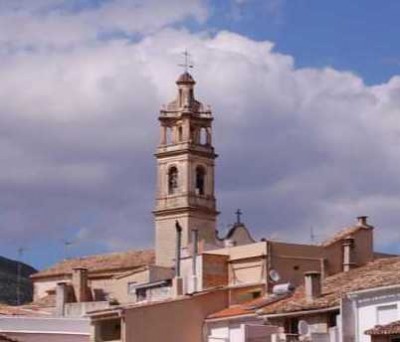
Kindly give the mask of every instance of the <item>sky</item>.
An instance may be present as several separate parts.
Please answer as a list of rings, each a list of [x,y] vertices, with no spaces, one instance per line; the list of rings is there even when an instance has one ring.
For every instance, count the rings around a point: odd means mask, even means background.
[[[242,208],[244,221],[255,237],[305,243],[322,241],[338,230],[353,224],[357,216],[365,214],[376,228],[375,243],[377,251],[400,253],[400,119],[400,54],[398,17],[400,1],[388,0],[383,3],[370,0],[343,1],[294,0],[17,0],[0,0],[0,251],[3,256],[16,259],[22,247],[22,260],[38,268],[44,268],[64,258],[136,248],[152,248],[154,236],[153,216],[156,164],[153,156],[158,140],[158,111],[176,96],[176,80],[181,72],[182,52],[188,49],[193,57],[197,99],[212,106],[214,117],[214,145],[219,156],[216,166],[216,194],[219,211],[218,227],[222,236],[234,222],[236,208]]]

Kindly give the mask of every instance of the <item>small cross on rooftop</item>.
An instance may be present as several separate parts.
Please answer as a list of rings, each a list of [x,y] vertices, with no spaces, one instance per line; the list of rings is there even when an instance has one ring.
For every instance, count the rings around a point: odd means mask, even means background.
[[[235,212],[237,220],[236,218],[236,224],[241,224],[241,217],[243,213],[242,212],[240,209],[236,209],[238,210]]]

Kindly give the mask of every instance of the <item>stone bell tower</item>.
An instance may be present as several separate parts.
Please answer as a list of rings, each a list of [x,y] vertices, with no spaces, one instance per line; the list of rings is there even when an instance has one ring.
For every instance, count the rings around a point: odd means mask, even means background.
[[[210,109],[205,109],[201,103],[195,100],[194,93],[195,82],[191,75],[186,71],[177,79],[178,93],[177,98],[165,108],[161,110],[159,118],[161,131],[160,143],[155,154],[157,161],[157,185],[156,206],[154,211],[156,235],[156,265],[172,266],[176,251],[176,237],[175,224],[177,220],[182,228],[182,249],[190,244],[192,228],[198,230],[199,241],[211,244],[215,243],[216,235],[216,216],[218,215],[214,193],[214,161],[217,156],[212,145],[212,114]]]

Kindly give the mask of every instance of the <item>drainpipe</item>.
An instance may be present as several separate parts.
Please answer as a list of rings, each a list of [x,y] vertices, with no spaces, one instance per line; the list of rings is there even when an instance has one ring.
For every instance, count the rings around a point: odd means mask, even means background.
[[[198,230],[193,228],[192,233],[193,248],[192,261],[192,292],[196,292],[197,290],[198,277],[197,276],[197,265],[198,245]]]
[[[182,228],[177,220],[175,224],[176,230],[176,250],[175,271],[175,276],[173,280],[173,293],[175,297],[182,295],[183,291],[183,282],[181,276],[181,248],[182,232]]]
[[[181,248],[182,232],[182,228],[177,220],[175,224],[176,230],[176,250],[175,269],[175,275],[176,277],[180,277],[181,275],[181,269],[180,265],[181,259]]]

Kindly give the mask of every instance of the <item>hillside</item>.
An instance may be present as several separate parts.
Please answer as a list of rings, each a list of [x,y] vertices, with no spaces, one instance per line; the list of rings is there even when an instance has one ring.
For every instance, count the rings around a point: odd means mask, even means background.
[[[31,274],[37,271],[32,267],[23,263],[19,263],[16,261],[5,258],[0,256],[0,303],[4,303],[12,305],[17,305],[17,281],[18,263],[21,267],[20,294],[21,304],[29,302],[32,300],[32,295],[33,291],[31,282],[29,278]]]

